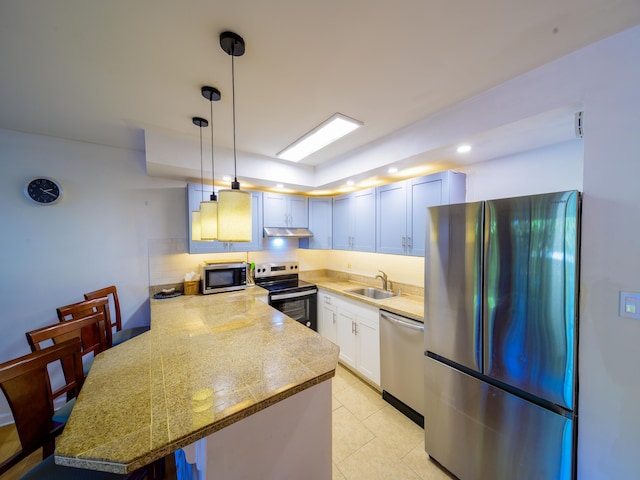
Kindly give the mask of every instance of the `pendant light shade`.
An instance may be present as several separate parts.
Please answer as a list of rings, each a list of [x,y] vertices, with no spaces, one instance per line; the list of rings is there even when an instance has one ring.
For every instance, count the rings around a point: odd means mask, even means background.
[[[219,190],[218,232],[219,238],[226,241],[241,242],[246,242],[251,241],[252,235],[252,217],[251,213],[252,199],[250,192],[230,189]]]
[[[201,211],[191,211],[191,241],[202,241],[201,228]]]
[[[201,211],[191,211],[191,237],[192,241],[203,241],[202,235],[201,222]],[[206,119],[199,117],[193,117],[192,120],[193,123],[200,128],[200,136],[201,170],[201,183],[203,180],[203,166],[202,143],[202,128],[206,127],[209,123]]]
[[[232,100],[233,122],[233,145],[234,167],[234,180],[231,185],[231,189],[220,190],[218,193],[219,197],[218,216],[218,241],[247,242],[252,241],[252,198],[249,192],[240,191],[240,185],[237,179],[236,163],[237,165],[236,138],[235,97],[235,82],[234,57],[243,55],[245,51],[245,42],[239,35],[227,31],[220,34],[220,47],[231,57],[232,75]]]
[[[214,240],[218,239],[218,202],[214,189],[208,201],[203,200],[200,204],[201,235],[203,240]],[[212,106],[214,101],[218,101],[222,98],[218,89],[208,86],[206,86],[201,89],[202,96],[210,101],[211,117],[210,115],[211,137],[211,153],[212,175],[212,190],[215,186],[214,163],[213,119],[213,110]]]

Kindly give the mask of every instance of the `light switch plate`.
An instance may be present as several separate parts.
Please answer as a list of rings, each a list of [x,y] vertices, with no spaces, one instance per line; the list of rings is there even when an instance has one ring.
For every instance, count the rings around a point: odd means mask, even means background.
[[[640,320],[640,293],[626,292],[620,291],[619,316],[632,318]]]

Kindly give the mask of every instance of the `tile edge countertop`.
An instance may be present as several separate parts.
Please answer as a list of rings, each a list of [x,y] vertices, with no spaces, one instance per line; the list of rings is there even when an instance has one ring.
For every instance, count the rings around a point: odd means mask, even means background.
[[[314,278],[313,283],[321,289],[344,296],[344,297],[364,303],[382,309],[422,322],[424,318],[424,298],[416,295],[409,295],[404,293],[400,296],[395,296],[378,300],[370,299],[362,296],[349,293],[348,290],[360,287],[368,287],[372,286],[358,282],[337,280],[331,277]]]
[[[285,399],[333,377],[338,360],[339,347],[258,299],[267,292],[257,286],[242,291],[210,295],[192,295],[151,301],[151,330],[97,356],[66,426],[56,445],[55,458],[57,464],[122,474],[131,472]]]

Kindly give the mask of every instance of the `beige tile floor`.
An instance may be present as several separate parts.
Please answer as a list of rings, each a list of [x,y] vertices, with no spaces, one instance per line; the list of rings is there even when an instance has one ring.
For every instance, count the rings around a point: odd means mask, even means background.
[[[332,417],[333,427],[333,480],[387,480],[449,480],[453,478],[430,460],[424,449],[424,430],[418,426],[382,399],[380,394],[340,364],[333,379],[333,413]]]

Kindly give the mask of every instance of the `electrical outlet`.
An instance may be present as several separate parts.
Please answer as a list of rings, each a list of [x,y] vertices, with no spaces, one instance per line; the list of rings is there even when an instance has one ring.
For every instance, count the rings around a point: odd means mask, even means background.
[[[352,269],[352,264],[348,263],[347,265],[347,269],[350,269],[348,270]]]

